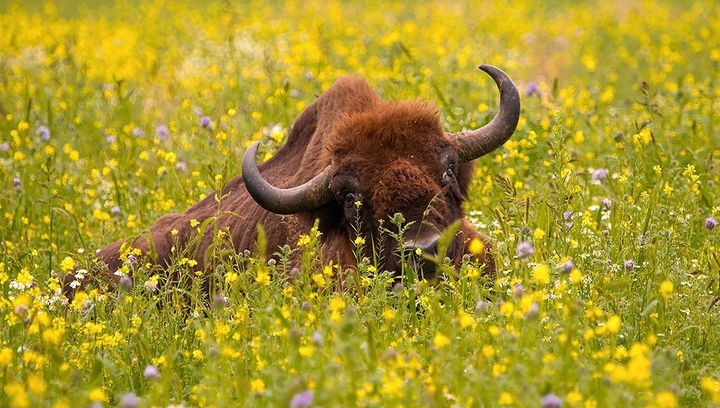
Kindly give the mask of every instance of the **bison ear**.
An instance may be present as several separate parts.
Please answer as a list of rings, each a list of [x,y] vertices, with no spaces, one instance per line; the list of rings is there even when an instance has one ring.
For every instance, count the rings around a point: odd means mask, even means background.
[[[468,190],[474,173],[474,169],[475,165],[473,160],[460,164],[457,177],[457,181],[460,189],[460,191],[463,197],[467,197]]]

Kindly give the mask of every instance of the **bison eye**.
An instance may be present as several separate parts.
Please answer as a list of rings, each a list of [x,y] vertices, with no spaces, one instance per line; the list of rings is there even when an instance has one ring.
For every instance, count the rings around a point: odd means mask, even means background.
[[[350,208],[354,206],[355,202],[360,201],[361,201],[361,195],[350,192],[349,192],[345,194],[344,201],[344,205],[346,208]]]
[[[452,167],[446,170],[443,174],[441,178],[441,181],[443,185],[448,185],[452,184],[455,180],[456,176],[455,172]]]

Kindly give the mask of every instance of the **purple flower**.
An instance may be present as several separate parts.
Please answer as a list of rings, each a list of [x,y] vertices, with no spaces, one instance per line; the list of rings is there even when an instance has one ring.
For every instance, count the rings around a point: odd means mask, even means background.
[[[202,116],[200,119],[200,123],[203,128],[207,128],[210,126],[211,122],[211,118],[208,116]]]
[[[572,260],[567,260],[562,266],[564,272],[567,273],[571,272],[574,266]]]
[[[152,279],[148,279],[144,284],[144,288],[151,292],[155,292],[157,290],[158,282],[157,280]]]
[[[126,275],[127,276],[122,276],[119,282],[119,285],[120,289],[124,292],[130,292],[132,289],[133,283],[132,278]]]
[[[604,208],[609,210],[612,204],[611,200],[607,198],[604,198],[602,202]]]
[[[185,162],[180,161],[178,162],[177,162],[175,167],[177,171],[186,172],[187,170],[187,166]]]
[[[563,212],[563,217],[564,219],[569,221],[572,220],[573,216],[573,215],[572,211],[568,210],[567,210]]]
[[[705,226],[708,230],[712,230],[713,229],[717,226],[719,222],[712,216],[708,216],[705,221]]]
[[[518,257],[522,259],[525,259],[531,256],[535,252],[533,247],[531,243],[526,241],[522,241],[517,245],[517,249]]]
[[[220,293],[216,293],[213,298],[213,307],[216,309],[221,309],[225,307],[227,303],[227,301],[225,297],[221,294]]]
[[[169,128],[165,125],[160,125],[156,127],[155,132],[157,138],[161,141],[166,141],[169,139],[170,133]]]
[[[146,380],[154,380],[159,378],[160,374],[156,366],[151,364],[146,366],[143,372],[143,375]]]
[[[635,268],[635,264],[633,259],[626,259],[624,262],[624,266],[627,271],[632,270]]]
[[[519,282],[516,282],[513,286],[513,295],[517,297],[521,297],[524,293],[524,289],[523,285]]]
[[[7,152],[9,149],[9,144],[8,142],[4,142],[0,144],[0,151],[5,152]]]
[[[27,306],[23,304],[16,306],[14,309],[14,314],[18,316],[23,318],[26,317],[28,309],[28,306]]]
[[[131,268],[134,268],[137,263],[137,258],[135,255],[131,254],[130,255],[129,254],[125,263]]]
[[[401,282],[397,282],[394,284],[392,289],[395,294],[401,294],[403,291],[404,287],[402,283]]]
[[[106,141],[110,144],[114,144],[116,141],[116,137],[113,135],[107,135],[106,137]]]
[[[139,406],[139,399],[134,393],[130,392],[128,393],[127,393],[122,396],[118,405],[119,408],[135,408]]]
[[[562,399],[558,396],[552,393],[550,393],[542,397],[541,402],[543,408],[560,408],[562,405]]]
[[[293,396],[293,397],[290,403],[290,408],[304,408],[308,407],[312,404],[313,398],[313,393],[310,391],[303,391]]]
[[[144,131],[138,127],[135,127],[132,131],[132,135],[136,137],[139,137],[144,136]]]
[[[48,141],[50,138],[51,134],[49,128],[43,125],[40,125],[36,130],[36,136],[38,136],[44,141]]]
[[[537,83],[536,82],[532,82],[527,85],[527,86],[524,91],[524,92],[526,96],[530,96],[535,95],[540,96],[539,88]]]
[[[608,170],[604,168],[600,168],[602,169],[597,169],[592,175],[591,179],[594,181],[601,181],[606,179],[608,175]]]
[[[482,300],[478,300],[475,305],[475,309],[478,311],[482,311],[486,309],[487,309],[488,305],[487,302],[486,302]]]
[[[312,339],[315,344],[319,347],[321,347],[323,343],[323,337],[321,333],[322,332],[316,331],[312,334]]]
[[[121,210],[119,206],[116,205],[111,208],[111,214],[114,216],[116,216],[120,214],[121,212]]]
[[[537,316],[539,311],[539,305],[535,302],[533,302],[530,307],[530,308],[526,314],[525,317],[527,318],[531,318]]]
[[[22,182],[19,176],[16,175],[13,179],[13,186],[17,188],[21,187],[22,186]]]

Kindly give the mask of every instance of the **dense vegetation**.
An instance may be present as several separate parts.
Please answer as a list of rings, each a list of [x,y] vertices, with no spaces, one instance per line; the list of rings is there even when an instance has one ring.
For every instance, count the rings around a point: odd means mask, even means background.
[[[720,175],[720,8],[713,0],[682,4],[620,0],[544,5],[539,2],[356,2],[308,0],[201,4],[194,2],[132,2],[75,9],[71,4],[2,5],[0,28],[0,255],[0,406],[166,406],[173,403],[194,406],[476,406],[667,407],[720,405]],[[185,209],[238,174],[243,151],[260,139],[268,156],[282,143],[295,117],[343,73],[363,75],[386,98],[435,100],[448,131],[480,126],[494,114],[498,96],[491,81],[475,68],[479,63],[496,64],[511,75],[523,92],[523,112],[517,133],[503,148],[479,161],[465,212],[477,227],[493,239],[500,272],[494,280],[480,275],[475,264],[447,270],[438,280],[392,285],[390,276],[368,260],[358,259],[358,280],[336,266],[320,264],[316,232],[285,248],[258,248],[205,275],[180,251],[171,269],[187,279],[182,285],[166,281],[167,272],[141,264],[116,292],[91,284],[70,303],[60,293],[58,275],[91,266],[93,251],[117,239],[137,235],[163,213]],[[298,272],[285,263],[292,250],[302,253]],[[278,261],[264,262],[257,252],[278,252]],[[214,289],[208,296],[200,289],[206,279]]]

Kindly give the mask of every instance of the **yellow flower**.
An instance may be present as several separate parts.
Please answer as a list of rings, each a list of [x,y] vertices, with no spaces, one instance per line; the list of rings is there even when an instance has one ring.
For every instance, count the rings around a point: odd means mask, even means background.
[[[97,387],[91,390],[88,396],[89,399],[94,402],[107,402],[108,398],[106,394],[101,388]]]
[[[501,315],[508,317],[509,317],[514,313],[515,309],[515,305],[511,302],[507,301],[509,302],[505,302],[501,305],[499,310]]]
[[[665,280],[660,284],[659,291],[660,295],[665,299],[668,299],[673,292],[674,288],[674,284],[670,281],[669,280]]]
[[[315,351],[315,347],[311,344],[307,344],[309,345],[304,345],[299,347],[298,351],[301,356],[305,357],[309,357],[313,355]]]
[[[720,380],[715,379],[708,377],[704,377],[701,381],[700,385],[703,390],[709,394],[711,400],[716,403],[720,403]]]
[[[460,324],[462,328],[474,327],[478,324],[477,323],[473,317],[469,314],[463,310],[461,309],[458,313]]]
[[[387,320],[391,320],[395,319],[396,315],[396,312],[392,309],[388,307],[386,307],[383,311],[383,317]]]
[[[476,278],[479,277],[479,272],[478,268],[477,268],[472,265],[468,265],[466,269],[466,276],[471,280]]]
[[[253,379],[250,384],[251,388],[251,392],[260,394],[265,392],[266,387],[264,381],[261,379]]]
[[[574,405],[582,401],[582,396],[579,392],[575,391],[572,391],[567,394],[566,398],[567,402],[571,405]]]
[[[18,408],[24,408],[29,406],[29,400],[27,394],[24,387],[21,383],[16,382],[12,382],[7,384],[4,388],[5,393],[10,399],[10,406]]]
[[[622,382],[641,387],[646,387],[650,385],[651,367],[651,362],[647,355],[649,351],[648,345],[640,343],[636,343],[631,348],[629,353],[630,359],[626,365],[618,367],[610,372],[610,379],[614,382]]]
[[[606,324],[606,327],[609,332],[613,334],[617,333],[620,329],[622,321],[620,317],[616,315],[614,315],[609,318]]]
[[[49,328],[45,330],[42,334],[43,341],[49,344],[54,345],[58,345],[61,343],[64,332],[64,328],[59,327],[57,328]]]
[[[323,288],[326,286],[326,282],[325,277],[322,273],[316,273],[312,275],[312,278],[315,283],[319,288]]]
[[[346,304],[343,299],[337,296],[335,296],[330,299],[329,304],[330,309],[335,312],[336,311],[340,311],[344,309],[346,305]]]
[[[514,403],[514,399],[512,395],[508,392],[502,392],[498,400],[498,404],[503,405],[511,405]]]
[[[577,284],[581,282],[583,277],[581,272],[577,269],[573,269],[570,273],[569,278],[570,282],[574,284]]]
[[[483,241],[478,238],[473,238],[470,243],[468,249],[470,253],[476,256],[478,256],[484,253],[485,249],[485,245],[484,245]]]
[[[47,389],[47,385],[43,378],[34,374],[28,376],[27,382],[29,391],[34,394],[40,396],[44,395]]]
[[[543,239],[545,235],[545,231],[539,228],[536,228],[533,232],[533,237],[535,241],[539,241]]]
[[[268,286],[270,283],[270,276],[268,272],[264,268],[260,268],[259,270],[258,268],[257,274],[255,280],[257,283],[263,286]]]
[[[86,304],[90,303],[92,299],[87,293],[83,291],[78,291],[75,295],[71,304],[72,308],[79,311],[79,310],[83,309],[86,305]]]
[[[658,393],[655,399],[655,404],[657,408],[676,408],[678,403],[677,399],[673,393],[668,391],[665,391]]]
[[[382,376],[382,386],[380,390],[380,394],[387,396],[396,396],[401,394],[403,390],[404,383],[403,379],[399,376],[394,371],[390,371],[392,372],[387,373]]]
[[[545,263],[540,263],[533,268],[532,272],[532,278],[535,283],[539,285],[545,285],[549,283],[550,279],[550,269]]]
[[[336,295],[330,299],[329,303],[329,307],[331,310],[331,318],[337,325],[342,319],[341,313],[346,306],[346,304],[343,299],[342,299]]]
[[[441,349],[448,345],[450,342],[449,338],[445,335],[441,333],[437,333],[434,337],[433,339],[433,343],[436,349]]]
[[[7,347],[0,349],[0,367],[6,367],[12,364],[13,353],[11,349]]]
[[[75,266],[75,262],[72,257],[67,256],[61,261],[60,266],[60,267],[63,271],[68,272],[74,270]]]
[[[354,241],[355,246],[360,246],[365,244],[365,240],[363,237],[359,236],[357,236]]]
[[[309,244],[311,240],[309,236],[307,235],[301,235],[296,246],[301,247]]]

